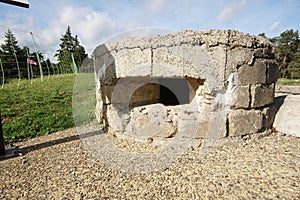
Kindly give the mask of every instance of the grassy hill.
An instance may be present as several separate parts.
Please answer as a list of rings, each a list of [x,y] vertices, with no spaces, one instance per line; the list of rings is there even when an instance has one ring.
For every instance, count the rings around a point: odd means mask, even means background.
[[[12,80],[9,84],[5,84],[4,88],[0,89],[0,109],[2,117],[4,136],[6,143],[10,143],[38,136],[55,132],[79,125],[89,123],[95,119],[94,112],[95,98],[94,73],[81,73],[76,76],[74,75],[64,75],[45,77],[43,83],[37,78],[32,84],[27,80],[22,80],[19,87],[17,87],[17,80]],[[277,83],[282,84],[299,84],[299,80],[293,80],[279,79]]]
[[[30,138],[66,129],[74,126],[74,122],[72,114],[72,97],[75,75],[61,75],[57,77],[45,77],[43,83],[37,78],[31,85],[30,81],[25,80],[21,81],[20,86],[17,88],[17,80],[14,80],[4,86],[0,91],[0,108],[2,117],[4,136],[6,143],[9,143],[21,140],[26,138]]]

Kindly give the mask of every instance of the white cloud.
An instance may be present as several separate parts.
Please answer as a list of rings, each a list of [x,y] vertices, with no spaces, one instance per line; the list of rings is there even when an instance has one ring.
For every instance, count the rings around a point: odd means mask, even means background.
[[[240,0],[238,1],[234,1],[224,7],[220,14],[218,15],[217,20],[217,24],[221,24],[229,22],[233,20],[245,6],[247,2],[246,0]]]
[[[275,31],[278,27],[281,22],[281,20],[277,20],[267,29],[270,31]]]
[[[64,7],[59,11],[59,15],[58,19],[52,20],[49,24],[47,28],[42,31],[42,37],[51,42],[52,43],[60,43],[58,41],[62,34],[64,34],[66,30],[68,25],[70,25],[73,36],[78,35],[79,39],[82,44],[86,49],[88,53],[92,53],[95,47],[99,45],[104,39],[110,36],[114,33],[115,29],[115,23],[107,12],[95,12],[92,8],[86,7],[77,8],[71,7]]]
[[[167,2],[167,0],[148,0],[147,5],[147,6],[149,10],[149,11],[154,13],[162,10],[165,5]]]

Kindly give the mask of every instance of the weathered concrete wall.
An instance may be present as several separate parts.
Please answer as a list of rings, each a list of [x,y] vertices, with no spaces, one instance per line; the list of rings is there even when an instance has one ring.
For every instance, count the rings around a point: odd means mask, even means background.
[[[128,39],[104,44],[97,47],[94,52],[95,75],[97,84],[96,92],[97,102],[96,114],[99,122],[105,123],[109,130],[127,138],[131,134],[135,140],[147,141],[156,137],[173,137],[183,126],[188,133],[188,125],[182,125],[181,121],[195,121],[197,128],[194,134],[187,133],[186,137],[203,138],[212,130],[219,131],[222,137],[235,136],[241,136],[261,132],[272,127],[274,117],[271,106],[274,100],[274,93],[275,83],[278,77],[278,67],[275,61],[272,44],[266,39],[262,37],[257,37],[231,30],[211,30],[209,31],[183,31],[172,34],[139,39]],[[161,84],[157,78],[186,78],[189,84],[190,96],[190,101],[189,105],[165,106],[159,103],[159,94],[156,90],[157,84]],[[129,106],[131,97],[134,93],[134,102],[149,102],[139,107],[134,108]],[[139,136],[139,132],[153,131],[159,134]],[[140,88],[147,83],[149,88],[143,88],[148,92],[144,94]]]

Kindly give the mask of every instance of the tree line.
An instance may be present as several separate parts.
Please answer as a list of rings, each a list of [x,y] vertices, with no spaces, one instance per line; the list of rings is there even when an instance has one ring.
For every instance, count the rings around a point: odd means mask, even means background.
[[[20,47],[17,39],[12,31],[8,29],[4,36],[5,36],[4,43],[0,45],[0,79],[3,79],[4,77],[13,78],[25,78],[30,79],[38,77],[45,75],[62,74],[69,73],[76,73],[84,60],[88,56],[85,51],[85,49],[80,43],[77,35],[74,36],[72,35],[70,26],[68,26],[66,32],[61,36],[59,48],[54,56],[59,61],[56,63],[52,63],[49,58],[46,59],[43,53],[34,48],[35,49],[30,49],[28,46]],[[33,44],[35,46],[33,36],[31,32]]]
[[[11,30],[8,29],[6,33],[4,42],[0,47],[0,69],[2,77],[0,73],[0,80],[5,77],[14,78],[27,78],[29,79],[45,75],[71,73],[76,73],[83,62],[88,56],[85,51],[85,49],[80,43],[77,35],[72,35],[70,26],[68,26],[66,31],[60,39],[59,48],[54,55],[58,61],[57,63],[52,63],[49,58],[46,59],[43,53],[35,49],[33,50],[26,46],[20,48],[17,39]],[[279,64],[280,76],[283,78],[296,79],[300,79],[300,42],[298,30],[289,29],[283,32],[277,37],[267,38],[275,45],[275,56]],[[260,36],[266,37],[264,33],[261,33]],[[34,40],[32,35],[33,44]]]
[[[277,37],[269,38],[268,39],[274,44],[275,48],[275,57],[279,65],[279,69],[281,78],[294,79],[300,79],[300,43],[299,34],[298,30],[296,30],[290,29],[283,32],[278,36]],[[261,33],[260,36],[266,37],[264,33]]]

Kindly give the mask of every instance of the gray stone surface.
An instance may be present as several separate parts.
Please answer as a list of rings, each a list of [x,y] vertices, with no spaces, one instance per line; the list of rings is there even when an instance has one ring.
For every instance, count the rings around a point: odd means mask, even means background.
[[[278,102],[277,107],[278,111],[275,117],[274,123],[273,126],[277,131],[283,134],[291,135],[295,136],[300,137],[300,95],[293,95],[289,94],[291,95],[282,95],[277,97]]]
[[[276,93],[284,93],[289,94],[300,95],[300,85],[276,85],[275,89]]]
[[[248,65],[246,64],[241,66],[238,70],[239,78],[242,85],[255,84],[262,84],[266,82],[266,66],[265,62],[260,60],[256,60],[254,64],[255,65]]]

